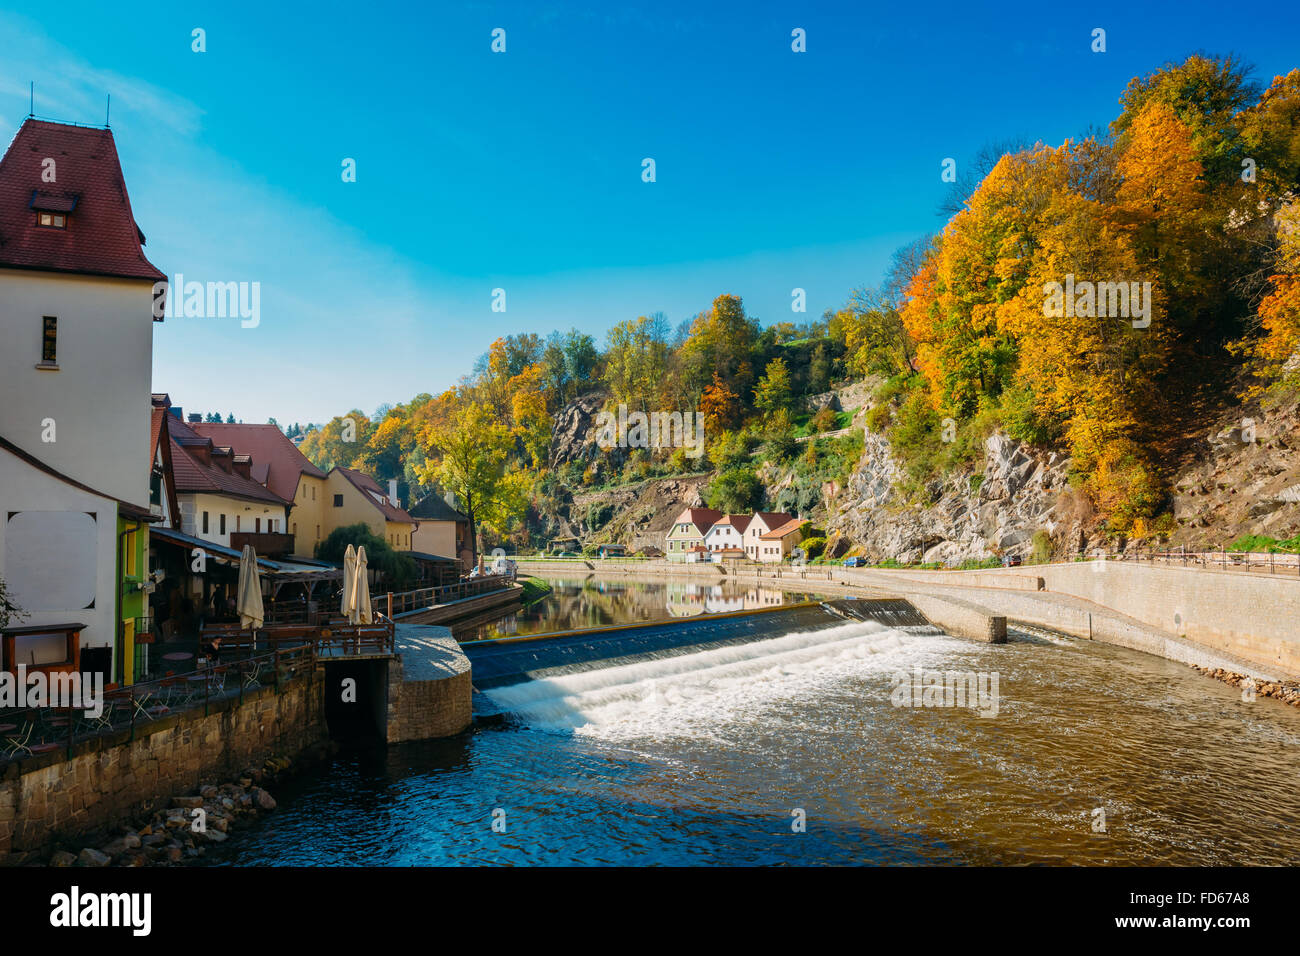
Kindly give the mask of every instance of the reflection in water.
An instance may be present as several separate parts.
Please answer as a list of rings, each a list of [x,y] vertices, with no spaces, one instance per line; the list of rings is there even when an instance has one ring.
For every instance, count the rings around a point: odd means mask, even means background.
[[[475,708],[508,712],[458,738],[341,755],[326,773],[307,776],[275,792],[280,806],[203,859],[207,865],[652,864],[1292,864],[1300,861],[1300,793],[1294,785],[1300,711],[1269,698],[1244,702],[1237,690],[1171,662],[1088,641],[1013,632],[1007,645],[984,645],[928,632],[859,624],[554,678],[490,692]],[[968,708],[898,708],[889,701],[895,674],[917,668],[1000,674],[997,717],[982,717]],[[667,613],[667,589],[619,585],[589,590],[570,581],[553,606],[568,609],[564,625],[608,623],[611,614]],[[794,809],[806,811],[807,832],[791,832]],[[492,832],[493,810],[504,810],[508,832]],[[1098,808],[1105,813],[1105,832],[1095,830]]]
[[[455,637],[464,641],[650,621],[778,606],[818,598],[815,594],[791,592],[729,580],[714,582],[686,581],[646,582],[589,578],[547,578],[553,589],[547,597],[517,612],[488,623],[472,623],[463,627],[452,626]]]

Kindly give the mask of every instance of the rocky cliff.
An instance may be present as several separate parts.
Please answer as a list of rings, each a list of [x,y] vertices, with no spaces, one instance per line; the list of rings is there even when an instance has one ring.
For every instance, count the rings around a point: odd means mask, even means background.
[[[928,506],[906,502],[898,490],[899,467],[884,436],[868,433],[862,458],[845,487],[837,490],[829,503],[825,522],[833,556],[854,551],[875,560],[892,559],[902,563],[933,562],[956,565],[967,560],[984,560],[1003,553],[1029,556],[1035,531],[1044,531],[1058,540],[1062,549],[1086,543],[1087,515],[1081,514],[1067,485],[1068,460],[1057,453],[1041,453],[995,433],[986,440],[981,469],[956,473],[928,488],[934,502]]]

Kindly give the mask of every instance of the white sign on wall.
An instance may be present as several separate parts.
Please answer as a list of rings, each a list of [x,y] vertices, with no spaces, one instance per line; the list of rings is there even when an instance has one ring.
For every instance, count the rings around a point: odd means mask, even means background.
[[[22,511],[10,515],[5,530],[5,580],[15,603],[26,611],[68,611],[92,607],[95,601],[98,534],[97,519],[89,513],[72,511]]]

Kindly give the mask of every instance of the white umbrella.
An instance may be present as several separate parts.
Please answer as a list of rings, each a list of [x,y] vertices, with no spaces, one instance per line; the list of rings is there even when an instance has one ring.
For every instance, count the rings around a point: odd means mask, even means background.
[[[357,557],[356,550],[353,545],[349,544],[345,552],[343,572],[343,590],[341,608],[341,612],[346,619],[352,621],[353,588],[354,590]]]
[[[264,622],[264,612],[257,558],[254,548],[246,543],[242,551],[238,581],[236,609],[239,615],[241,629],[254,629],[262,627]]]
[[[358,548],[356,558],[356,576],[352,596],[354,608],[354,614],[350,619],[352,623],[367,625],[373,623],[371,604],[368,582],[368,561],[364,546]]]

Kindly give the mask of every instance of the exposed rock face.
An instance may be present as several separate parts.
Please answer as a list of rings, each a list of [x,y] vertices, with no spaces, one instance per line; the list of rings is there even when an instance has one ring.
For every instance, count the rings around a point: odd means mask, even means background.
[[[807,399],[809,410],[814,414],[824,409],[829,408],[833,411],[841,411],[841,404],[838,396],[835,391],[830,391],[823,393],[809,396]]]
[[[1055,515],[1060,497],[1065,488],[1069,460],[1057,453],[1043,454],[996,433],[986,441],[981,481],[974,480],[971,471],[960,472],[932,485],[933,503],[925,507],[907,504],[896,489],[901,471],[884,436],[866,433],[863,456],[847,485],[831,504],[827,525],[833,537],[832,553],[841,554],[855,546],[873,560],[892,559],[903,563],[932,562],[955,565],[965,560],[985,560],[998,554],[1029,555],[1034,533],[1041,529],[1059,540],[1081,534],[1066,515]],[[1065,550],[1077,550],[1078,541],[1062,543]]]
[[[553,468],[571,461],[591,461],[598,452],[603,454],[596,444],[596,416],[604,403],[606,397],[599,393],[589,393],[580,396],[565,406],[557,413],[551,441],[549,466]]]
[[[1209,433],[1196,451],[1196,462],[1178,475],[1174,482],[1173,513],[1178,526],[1171,542],[1195,550],[1216,549],[1246,533],[1288,539],[1300,531],[1300,419],[1295,402],[1251,414],[1244,414]]]

